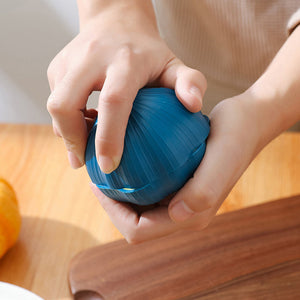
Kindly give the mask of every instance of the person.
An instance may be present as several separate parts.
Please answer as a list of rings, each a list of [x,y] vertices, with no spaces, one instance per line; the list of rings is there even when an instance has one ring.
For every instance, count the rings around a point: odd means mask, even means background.
[[[211,121],[211,132],[207,142],[207,149],[203,159],[193,176],[172,198],[161,202],[160,206],[141,212],[130,205],[107,198],[92,184],[92,189],[113,222],[130,244],[164,236],[183,229],[200,230],[207,226],[232,188],[257,154],[273,139],[300,119],[300,29],[298,25],[300,21],[299,1],[192,1],[113,0],[78,0],[80,32],[51,62],[48,69],[49,84],[52,92],[46,105],[53,121],[54,132],[64,139],[71,167],[78,168],[84,165],[84,152],[89,129],[97,114],[95,110],[86,108],[89,95],[96,90],[100,91],[98,107],[98,124],[96,136],[96,151],[99,165],[106,174],[116,169],[122,156],[126,126],[137,90],[145,86],[161,86],[174,89],[180,102],[191,112],[197,112],[208,103],[213,103],[209,116]],[[290,36],[284,36],[286,28]]]

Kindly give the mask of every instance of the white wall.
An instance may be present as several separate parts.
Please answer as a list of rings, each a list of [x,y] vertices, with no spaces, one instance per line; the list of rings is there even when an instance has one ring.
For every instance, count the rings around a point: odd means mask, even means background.
[[[78,28],[78,21],[76,0],[0,0],[0,122],[35,123],[50,123],[50,118],[46,109],[46,102],[50,92],[48,84],[46,71],[49,64],[53,57],[77,34]]]

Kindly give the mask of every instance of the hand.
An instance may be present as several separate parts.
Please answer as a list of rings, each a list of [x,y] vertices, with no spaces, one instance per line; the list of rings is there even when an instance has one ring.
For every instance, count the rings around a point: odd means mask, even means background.
[[[101,90],[98,107],[98,125],[96,136],[96,155],[101,169],[106,173],[112,172],[118,165],[122,156],[125,132],[133,101],[139,89],[146,85],[154,85],[174,88],[179,99],[187,109],[193,112],[200,111],[202,103],[202,98],[206,88],[206,80],[201,73],[186,66],[173,54],[160,37],[157,29],[153,10],[150,1],[139,1],[128,0],[124,1],[97,1],[97,5],[104,3],[103,7],[95,7],[89,10],[85,8],[90,4],[82,1],[81,7],[81,31],[54,59],[49,66],[48,73],[49,82],[52,93],[49,98],[47,107],[52,117],[54,132],[63,138],[67,149],[71,165],[75,168],[84,165],[84,155],[89,126],[97,114],[96,110],[87,110],[86,105],[90,94],[95,90]]]
[[[93,184],[92,189],[113,222],[129,243],[136,243],[170,234],[179,230],[185,229],[200,230],[207,226],[234,185],[264,144],[264,140],[261,136],[261,130],[263,119],[250,93],[245,93],[239,96],[222,101],[213,110],[210,116],[211,122],[211,132],[208,140],[206,153],[200,165],[194,175],[172,199],[166,199],[157,205],[147,208],[142,211],[137,210],[135,206],[119,202],[108,198]]]
[[[234,185],[256,155],[265,145],[282,132],[300,120],[300,71],[299,67],[300,59],[300,26],[298,26],[279,51],[270,65],[258,80],[243,94],[220,102],[213,110],[210,116],[211,124],[211,132],[208,139],[206,152],[203,159],[194,175],[173,198],[168,205],[169,198],[163,201],[154,208],[144,211],[140,211],[129,205],[112,200],[103,195],[95,186],[91,186],[95,194],[115,225],[129,242],[134,243],[156,238],[184,229],[199,230],[207,226]]]

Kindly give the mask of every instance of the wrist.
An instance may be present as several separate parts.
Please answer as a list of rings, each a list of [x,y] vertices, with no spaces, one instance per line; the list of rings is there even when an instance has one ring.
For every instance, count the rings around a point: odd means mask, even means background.
[[[282,80],[280,84],[269,80],[268,75],[263,75],[245,92],[251,100],[253,105],[259,111],[258,113],[264,121],[264,123],[273,138],[290,127],[298,121],[300,115],[299,104],[300,94],[297,87],[292,85],[289,81]]]
[[[291,96],[289,91],[282,88],[282,86],[277,87],[264,80],[264,78],[261,78],[241,95],[243,100],[245,102],[247,109],[252,116],[259,138],[259,151],[277,136],[297,122],[297,108],[291,109],[292,104],[294,101]]]
[[[135,24],[135,26],[142,26],[143,28],[147,28],[158,33],[158,30],[154,11],[151,0],[88,0],[90,1],[82,0],[77,0],[78,9],[80,25],[80,29],[82,29],[89,23],[93,20],[99,17],[103,20],[110,20],[110,22],[114,22],[117,19],[123,20],[124,19],[130,20],[130,22]]]
[[[266,123],[271,125],[273,134],[278,134],[287,129],[300,120],[300,70],[299,72],[300,55],[299,49],[300,43],[300,27],[298,26],[279,51],[267,69],[257,81],[248,89],[247,93],[252,97],[254,102],[260,109],[266,120]]]

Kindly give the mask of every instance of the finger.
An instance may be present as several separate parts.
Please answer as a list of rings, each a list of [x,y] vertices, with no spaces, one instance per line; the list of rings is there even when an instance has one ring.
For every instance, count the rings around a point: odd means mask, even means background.
[[[97,117],[98,113],[97,111],[93,109],[90,109],[88,110],[84,113],[85,117],[86,124],[87,128],[87,132],[89,133],[93,126]]]
[[[56,125],[54,120],[52,120],[52,125],[54,134],[59,137],[62,137],[57,127],[57,125]]]
[[[135,210],[128,204],[113,200],[107,197],[98,189],[96,185],[92,184],[91,185],[92,190],[102,206],[109,216],[111,220],[129,243],[139,243],[143,241],[161,237],[177,231],[180,228],[169,217],[167,208],[163,206],[144,212],[139,216]]]
[[[94,119],[96,119],[98,114],[97,110],[93,109],[84,109],[83,111],[85,118]]]
[[[123,61],[118,59],[108,68],[106,79],[100,94],[98,109],[98,123],[96,135],[96,153],[99,165],[102,171],[106,173],[110,173],[118,167],[122,155],[124,144],[124,139],[128,121],[131,111],[133,102],[139,89],[144,85],[137,74],[139,74],[139,67],[136,67],[126,60]]]
[[[194,215],[209,209],[217,210],[232,188],[233,186],[241,175],[244,168],[241,168],[242,155],[239,145],[234,142],[228,143],[228,135],[221,131],[215,130],[217,126],[214,127],[214,123],[212,119],[212,131],[209,138],[205,155],[200,165],[194,175],[176,195],[171,202],[169,208],[170,217],[176,222],[181,222],[186,220]]]
[[[84,114],[87,127],[87,131],[89,132],[92,128],[94,124],[95,120],[97,117],[97,111],[93,109],[91,109],[83,111],[83,115]],[[56,125],[54,120],[52,120],[52,125],[54,134],[59,137],[62,137],[58,129],[57,130],[57,125]]]
[[[182,62],[176,59],[168,65],[166,69],[163,73],[160,80],[162,85],[170,88],[174,88],[178,98],[185,107],[192,112],[197,112],[201,110],[202,106],[202,100],[205,93],[207,87],[207,83],[204,75],[200,72],[194,69],[185,66]]]
[[[77,70],[67,73],[66,75],[59,84],[57,84],[54,90],[51,94],[48,100],[47,105],[48,110],[53,120],[53,124],[55,125],[55,131],[63,138],[70,157],[76,157],[80,165],[84,165],[84,154],[87,135],[87,129],[84,115],[84,111],[91,89],[91,79],[87,76],[85,70]],[[78,164],[72,164],[75,160],[71,158],[70,162],[73,167],[78,167]]]
[[[55,85],[62,80],[66,73],[66,65],[67,65],[64,59],[61,59],[63,50],[61,52],[57,54],[55,58],[53,59],[49,65],[47,70],[47,74],[49,85],[51,92],[55,89]]]

